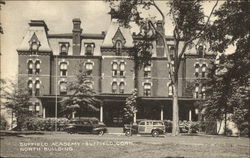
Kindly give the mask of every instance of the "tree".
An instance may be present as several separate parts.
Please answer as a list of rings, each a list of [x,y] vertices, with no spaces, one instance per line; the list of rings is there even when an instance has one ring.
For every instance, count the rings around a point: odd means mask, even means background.
[[[62,101],[63,111],[60,112],[63,113],[67,115],[68,117],[74,112],[78,112],[80,118],[81,112],[82,112],[87,109],[90,109],[94,111],[99,111],[99,107],[98,109],[99,104],[101,104],[101,101],[97,99],[94,95],[96,94],[90,85],[91,78],[88,75],[83,69],[83,63],[80,63],[79,66],[79,72],[76,76],[76,80],[73,81],[68,84],[67,89],[69,93],[70,94],[66,97],[64,97]]]
[[[179,135],[179,115],[178,92],[178,73],[180,65],[182,58],[188,47],[194,45],[194,42],[203,36],[209,24],[210,19],[214,10],[218,3],[218,1],[216,1],[214,6],[206,21],[202,8],[201,1],[197,0],[193,0],[186,2],[179,0],[169,2],[170,9],[169,13],[173,21],[174,27],[173,33],[174,43],[174,52],[172,56],[169,49],[168,44],[165,38],[165,33],[157,29],[157,24],[154,18],[143,18],[140,12],[144,10],[149,10],[150,8],[154,8],[161,14],[163,26],[166,24],[165,18],[165,14],[153,0],[144,1],[140,0],[121,0],[117,8],[112,1],[111,4],[111,10],[110,14],[114,17],[118,19],[121,24],[126,27],[129,27],[130,22],[135,22],[141,28],[141,32],[140,32],[143,36],[142,40],[146,42],[145,37],[147,39],[154,38],[158,38],[162,40],[164,51],[167,56],[169,67],[169,72],[171,80],[173,87],[173,126],[172,135]],[[150,45],[135,45],[136,49],[142,51],[141,55],[142,54],[146,54],[146,61],[152,54],[147,55],[150,48]],[[171,64],[173,60],[174,64]]]
[[[0,0],[0,8],[1,10],[1,5],[5,5],[5,1],[4,0]],[[0,24],[0,33],[3,34],[3,31],[1,23]]]
[[[131,123],[133,120],[133,118],[135,114],[137,111],[137,90],[135,89],[132,93],[132,95],[127,98],[126,101],[125,107],[123,108],[123,112],[124,122],[129,123]]]
[[[3,93],[2,97],[6,100],[5,101],[3,104],[8,108],[12,109],[12,112],[16,114],[15,115],[17,119],[17,129],[20,130],[23,128],[25,120],[35,114],[30,111],[29,112],[29,107],[33,105],[32,104],[30,101],[31,96],[30,95],[26,86],[21,86],[24,84],[19,83],[19,84],[11,82],[8,87],[5,87],[4,91],[3,89]]]
[[[232,120],[240,127],[243,122],[247,122],[249,117],[249,106],[250,104],[249,99],[250,94],[249,90],[250,80],[250,73],[249,69],[250,65],[250,47],[249,49],[250,41],[250,32],[249,28],[250,18],[250,3],[246,1],[238,1],[226,0],[214,14],[216,19],[212,25],[208,29],[206,36],[207,40],[210,41],[210,46],[211,50],[222,53],[221,57],[219,59],[217,65],[213,69],[215,75],[211,75],[210,79],[214,80],[217,84],[207,90],[211,91],[212,97],[217,97],[217,102],[223,102],[228,110],[226,110],[232,114]],[[207,113],[214,115],[221,115],[224,113],[216,107],[211,105],[213,103],[208,103],[206,109],[207,107]],[[211,102],[215,101],[215,98],[211,98],[207,101]],[[228,47],[232,47],[233,44],[234,49],[228,49]],[[221,97],[215,96],[219,94]]]

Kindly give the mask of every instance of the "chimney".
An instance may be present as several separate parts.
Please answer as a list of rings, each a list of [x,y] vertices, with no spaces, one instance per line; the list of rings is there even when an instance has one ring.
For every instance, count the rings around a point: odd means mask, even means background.
[[[81,20],[79,18],[75,18],[74,20],[73,18],[73,31],[72,29],[73,35],[73,55],[77,55],[76,56],[80,55],[81,47],[81,35],[82,31],[81,26]]]
[[[159,34],[156,40],[156,48],[157,56],[159,57],[163,57],[164,55],[164,43],[162,39],[162,38],[159,37]],[[156,29],[160,32],[165,36],[165,32],[164,25],[162,20],[158,20],[156,24]]]

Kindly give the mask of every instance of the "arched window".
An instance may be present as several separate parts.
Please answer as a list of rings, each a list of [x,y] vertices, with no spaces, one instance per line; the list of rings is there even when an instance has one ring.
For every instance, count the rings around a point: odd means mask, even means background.
[[[206,64],[202,64],[202,76],[203,78],[206,77],[206,66],[207,68]]]
[[[144,71],[144,77],[147,78],[151,77],[151,64],[147,64],[146,66],[145,64]]]
[[[39,96],[40,94],[40,81],[37,80],[35,83],[35,96]]]
[[[86,49],[85,55],[93,55],[93,49],[91,45],[92,44],[88,44],[87,46],[86,44],[86,48],[85,51]]]
[[[33,96],[32,95],[33,85],[33,82],[30,80],[29,79],[28,83],[27,87],[28,85],[28,89],[29,95]]]
[[[33,53],[37,53],[39,46],[40,46],[38,42],[35,41],[31,43],[31,50]]]
[[[93,63],[89,62],[85,64],[85,67],[87,75],[91,75],[93,70]]]
[[[151,84],[149,83],[144,83],[144,96],[151,96]]]
[[[125,85],[124,82],[121,82],[119,86],[119,91],[122,95],[124,93],[124,89]]]
[[[35,74],[39,74],[40,72],[40,61],[36,61],[35,64]]]
[[[112,85],[112,93],[116,93],[117,91],[117,82],[113,82]]]
[[[205,93],[206,89],[205,86],[202,86],[201,91],[201,95],[204,100],[206,96],[205,97],[206,94]]]
[[[168,95],[171,96],[173,95],[173,85],[171,84],[169,84],[168,89]]]
[[[33,61],[29,60],[28,63],[28,74],[33,74]]]
[[[194,96],[195,98],[199,98],[199,84],[197,82],[195,85],[195,91]]]
[[[66,62],[62,62],[61,64],[60,62],[60,76],[67,76],[67,63]]]
[[[117,40],[116,43],[116,55],[121,55],[122,46],[122,42],[119,40]]]
[[[112,74],[113,76],[117,76],[118,70],[118,66],[117,62],[113,62],[112,65]]]
[[[198,46],[198,51],[197,49],[199,57],[202,58],[204,57],[205,51],[205,46],[201,45]]]
[[[67,83],[63,81],[61,82],[60,83],[60,95],[66,95],[67,93]]]
[[[62,44],[61,47],[61,51],[60,55],[67,55],[68,53],[68,49],[66,45],[64,44]]]
[[[125,64],[126,63],[122,62],[120,64],[120,76],[125,76],[125,72],[124,74],[125,68]]]
[[[199,63],[196,63],[195,66],[195,77],[199,77],[199,70],[200,66]]]

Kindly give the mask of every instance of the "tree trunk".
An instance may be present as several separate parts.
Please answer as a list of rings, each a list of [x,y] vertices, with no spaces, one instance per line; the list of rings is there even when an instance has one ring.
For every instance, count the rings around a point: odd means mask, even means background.
[[[175,82],[173,86],[173,125],[172,134],[173,136],[177,136],[179,133],[179,112],[178,97],[178,80],[176,81]]]

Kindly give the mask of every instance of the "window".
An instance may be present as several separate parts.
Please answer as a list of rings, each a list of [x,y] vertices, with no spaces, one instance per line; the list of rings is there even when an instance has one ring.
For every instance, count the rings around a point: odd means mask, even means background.
[[[39,46],[40,46],[38,42],[32,42],[31,45],[31,50],[33,53],[37,53]]]
[[[145,65],[144,70],[144,77],[147,78],[151,77],[151,66],[152,65],[149,64]]]
[[[113,82],[112,85],[112,93],[116,93],[117,91],[117,82]]]
[[[194,96],[195,98],[199,98],[199,84],[195,84],[195,92]]]
[[[84,54],[88,55],[92,55],[92,49],[91,45],[87,45],[86,48],[86,53]]]
[[[171,60],[173,60],[174,56],[174,46],[169,46],[170,53],[169,51],[170,55]]]
[[[67,76],[67,63],[66,62],[62,62],[60,65],[60,76]]]
[[[39,74],[40,72],[40,61],[36,61],[35,66],[35,74]]]
[[[39,112],[40,108],[40,106],[39,102],[35,102],[35,111],[38,112]]]
[[[66,95],[67,93],[67,83],[65,82],[60,82],[60,95]]]
[[[40,81],[36,81],[35,84],[35,96],[39,96],[40,94]]]
[[[122,42],[119,40],[117,40],[116,43],[116,55],[121,55],[122,46]]]
[[[29,95],[33,96],[32,95],[33,83],[30,79],[30,81],[28,81],[28,91]]]
[[[204,52],[205,54],[204,50],[205,52],[205,47],[203,45],[199,45],[198,47],[198,51],[197,49],[199,57],[202,58],[204,57]]]
[[[144,86],[144,96],[151,96],[151,84],[149,83],[145,83]]]
[[[113,75],[112,73],[113,76],[117,76],[118,72],[117,68],[118,70],[118,65],[115,61],[112,65],[112,71]]]
[[[119,86],[119,91],[122,95],[124,93],[124,89],[125,85],[124,82],[121,82]]]
[[[125,64],[126,63],[122,62],[120,64],[120,76],[125,76],[124,69],[125,71]]]
[[[168,89],[168,95],[171,96],[173,95],[173,85],[171,84],[169,84]]]
[[[64,44],[63,43],[61,47],[61,51],[60,55],[68,55],[68,49],[66,45]]]
[[[198,63],[196,64],[195,65],[195,77],[199,77],[199,67],[200,67]]]
[[[33,74],[33,63],[30,59],[28,62],[28,74]]]
[[[204,100],[206,96],[205,95],[205,90],[206,92],[205,86],[202,86],[201,90],[202,92],[201,91],[201,96]]]
[[[206,64],[203,64],[202,67],[202,77],[205,78],[206,76]]]
[[[93,67],[93,63],[86,63],[85,66],[87,75],[91,75],[92,73]]]

